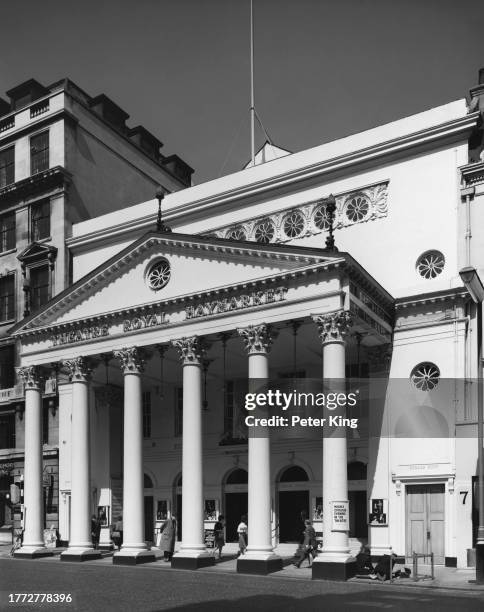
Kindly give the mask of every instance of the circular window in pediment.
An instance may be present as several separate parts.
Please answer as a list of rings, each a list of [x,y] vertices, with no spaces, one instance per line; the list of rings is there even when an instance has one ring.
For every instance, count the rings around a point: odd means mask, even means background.
[[[445,257],[440,251],[432,250],[422,254],[417,261],[416,267],[419,274],[426,279],[432,279],[440,275],[444,268],[445,264]]]
[[[148,267],[146,274],[146,280],[148,285],[152,290],[157,291],[161,289],[167,285],[171,276],[171,268],[169,262],[163,258],[157,260]]]

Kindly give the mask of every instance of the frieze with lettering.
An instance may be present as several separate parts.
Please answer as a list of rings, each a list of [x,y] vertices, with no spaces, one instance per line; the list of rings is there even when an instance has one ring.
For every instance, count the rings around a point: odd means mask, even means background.
[[[189,306],[185,309],[186,319],[190,319],[218,314],[278,302],[283,301],[287,292],[287,287],[279,287],[277,288],[257,291],[228,298],[203,302]]]
[[[127,333],[126,332],[159,326],[168,323],[165,312],[161,312],[159,315],[155,313],[146,315],[142,315],[128,319],[123,320],[123,332]]]
[[[107,324],[81,328],[76,330],[55,334],[51,337],[52,345],[55,346],[80,342],[110,335],[109,334],[109,329]]]

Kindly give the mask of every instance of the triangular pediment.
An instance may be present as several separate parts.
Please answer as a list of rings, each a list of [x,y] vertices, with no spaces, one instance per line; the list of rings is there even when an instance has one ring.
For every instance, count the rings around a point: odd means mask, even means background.
[[[202,295],[220,295],[229,288],[253,286],[275,279],[281,275],[309,266],[330,263],[342,258],[339,253],[327,253],[321,249],[275,244],[263,244],[173,233],[149,232],[118,254],[88,274],[48,303],[42,310],[19,323],[11,332],[18,334],[28,333],[41,328],[63,326],[115,313],[129,312],[139,307],[148,308],[163,304],[188,302]]]
[[[51,255],[57,253],[57,248],[46,244],[35,242],[30,243],[17,257],[22,263],[44,258],[47,259]]]

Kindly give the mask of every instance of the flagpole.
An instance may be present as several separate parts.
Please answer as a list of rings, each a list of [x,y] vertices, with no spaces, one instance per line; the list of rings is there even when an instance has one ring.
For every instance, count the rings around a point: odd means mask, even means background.
[[[250,0],[250,106],[251,152],[251,165],[255,166],[255,112],[254,89],[254,32],[253,9],[253,0]]]

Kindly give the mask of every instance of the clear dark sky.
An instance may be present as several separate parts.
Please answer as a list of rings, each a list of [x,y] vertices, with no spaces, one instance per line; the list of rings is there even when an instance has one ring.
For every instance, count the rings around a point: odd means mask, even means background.
[[[90,95],[105,93],[130,114],[130,125],[142,124],[164,142],[163,154],[177,153],[196,169],[196,184],[240,169],[249,158],[249,0],[26,0],[0,3],[0,94],[32,76],[46,85],[67,75]],[[484,66],[484,3],[477,0],[254,0],[256,65],[256,108],[275,144],[298,151],[466,96],[477,80],[478,69]],[[256,144],[263,144],[263,135],[259,132]]]

